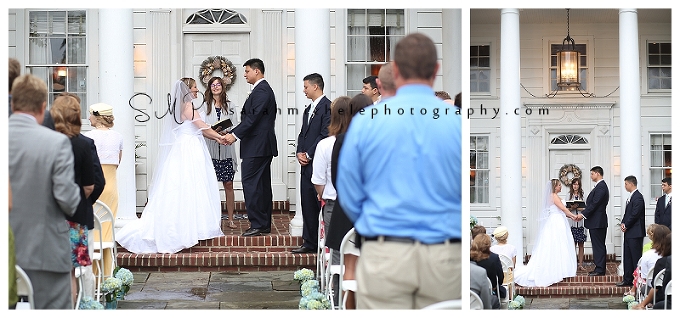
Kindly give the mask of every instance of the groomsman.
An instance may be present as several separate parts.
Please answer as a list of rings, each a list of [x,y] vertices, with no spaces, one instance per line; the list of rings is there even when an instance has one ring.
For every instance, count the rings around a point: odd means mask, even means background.
[[[589,194],[586,200],[586,207],[578,217],[585,219],[584,224],[589,231],[591,237],[593,252],[594,262],[596,266],[594,270],[589,273],[589,276],[601,276],[605,275],[606,269],[606,249],[605,242],[608,224],[608,218],[606,213],[609,197],[609,192],[608,187],[603,179],[603,169],[599,166],[593,166],[590,171],[590,177],[593,182],[596,182],[594,189]]]
[[[620,225],[621,230],[624,234],[623,257],[624,273],[622,282],[616,283],[616,286],[633,286],[633,273],[642,254],[643,240],[646,234],[644,216],[645,205],[644,198],[637,188],[637,181],[636,177],[631,175],[624,179],[624,183],[625,189],[631,194],[626,201],[624,217]]]
[[[658,198],[654,215],[654,223],[666,225],[671,230],[671,223],[672,199],[671,193],[672,189],[671,178],[667,177],[662,180],[662,189],[664,193],[663,197]]]
[[[301,247],[292,250],[293,253],[309,253],[317,251],[320,204],[315,187],[311,180],[316,147],[319,141],[328,136],[328,127],[330,123],[330,109],[331,101],[324,95],[324,81],[321,75],[317,73],[307,75],[303,79],[303,90],[306,97],[313,101],[306,107],[303,116],[303,123],[298,138],[296,155],[301,168],[300,190],[303,221],[303,243]]]

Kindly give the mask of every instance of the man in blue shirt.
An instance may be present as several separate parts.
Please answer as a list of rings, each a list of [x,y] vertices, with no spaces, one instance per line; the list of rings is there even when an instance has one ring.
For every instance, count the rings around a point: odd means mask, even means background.
[[[419,309],[440,301],[461,299],[461,120],[454,107],[436,97],[432,88],[439,67],[435,45],[426,35],[416,33],[407,36],[396,45],[392,70],[397,92],[394,97],[365,109],[353,118],[340,154],[337,178],[337,192],[342,206],[363,239],[357,270],[358,309]]]

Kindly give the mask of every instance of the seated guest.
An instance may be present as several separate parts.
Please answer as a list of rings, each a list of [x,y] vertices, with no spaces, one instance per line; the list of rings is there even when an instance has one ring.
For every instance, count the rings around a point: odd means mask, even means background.
[[[493,235],[498,243],[490,247],[491,252],[504,255],[511,259],[513,264],[513,269],[516,264],[516,258],[517,250],[515,246],[511,244],[507,243],[508,235],[508,229],[504,226],[499,226],[494,230]]]
[[[653,247],[662,257],[657,260],[655,264],[653,274],[653,278],[649,278],[652,280],[652,288],[649,292],[644,300],[637,305],[632,308],[635,309],[645,309],[648,305],[652,303],[654,299],[654,294],[656,294],[656,301],[658,302],[664,300],[665,286],[658,287],[654,286],[653,280],[658,274],[661,270],[665,269],[670,258],[671,252],[671,234],[669,233],[668,235],[657,243],[656,241]]]
[[[475,263],[471,261],[470,264],[470,290],[479,296],[482,301],[484,309],[493,309],[494,303],[498,303],[498,298],[493,296],[492,291],[488,283],[487,278],[486,270]],[[497,304],[496,308],[500,308],[500,304]]]
[[[506,298],[506,289],[502,285],[504,279],[504,275],[500,259],[497,254],[490,251],[491,240],[489,235],[484,234],[482,235],[478,235],[473,239],[470,250],[470,260],[475,262],[486,270],[487,276],[491,282],[493,295],[498,295],[502,298]],[[500,303],[497,307],[493,308],[500,308]]]

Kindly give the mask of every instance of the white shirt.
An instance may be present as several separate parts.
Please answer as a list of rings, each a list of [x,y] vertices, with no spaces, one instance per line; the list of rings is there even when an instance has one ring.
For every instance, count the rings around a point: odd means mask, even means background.
[[[336,200],[337,194],[335,189],[331,181],[331,159],[332,151],[336,138],[335,136],[330,136],[321,140],[317,145],[315,155],[313,162],[313,173],[310,181],[315,185],[325,185],[322,195],[322,199],[327,199]]]
[[[640,278],[646,279],[650,268],[654,268],[656,262],[661,256],[652,248],[646,252],[642,254],[642,255],[638,262],[638,266],[640,267],[640,273],[639,271]],[[651,279],[649,284],[651,287]]]
[[[94,140],[97,150],[97,154],[102,165],[106,164],[119,165],[120,159],[120,153],[123,149],[123,137],[121,133],[113,130],[104,130],[94,129],[82,134]]]
[[[669,194],[666,194],[666,199],[665,206],[669,206],[668,205],[671,201],[671,193],[667,193]]]
[[[502,245],[497,244],[490,247],[490,251],[497,254],[501,254],[506,256],[511,259],[517,255],[517,251],[516,247],[510,244],[507,243]]]
[[[307,123],[309,123],[314,115],[314,111],[316,107],[320,101],[325,95],[326,94],[323,94],[320,96],[311,103],[310,108],[308,114]]]

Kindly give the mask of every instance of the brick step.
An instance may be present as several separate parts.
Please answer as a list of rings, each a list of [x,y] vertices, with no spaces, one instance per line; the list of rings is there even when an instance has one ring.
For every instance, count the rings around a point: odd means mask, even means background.
[[[282,235],[267,235],[244,237],[239,234],[226,234],[228,235],[207,240],[200,240],[197,245],[183,250],[176,254],[191,253],[226,253],[233,252],[237,253],[258,252],[285,252],[301,246],[303,241],[302,237],[298,236]],[[118,253],[130,253],[123,247],[118,245]]]
[[[622,280],[622,276],[617,274],[618,270],[619,262],[608,262],[606,265],[606,274],[603,276],[588,276],[588,272],[594,269],[594,265],[590,264],[585,266],[585,270],[578,270],[576,276],[567,278],[560,282],[547,287],[528,287],[516,286],[515,294],[533,298],[571,298],[576,297],[603,298],[623,296],[625,292],[629,291],[630,287],[618,287],[614,284]]]
[[[117,264],[134,272],[170,272],[179,271],[184,272],[207,271],[292,271],[302,268],[316,269],[316,253],[300,254],[294,254],[289,251],[302,245],[303,239],[299,236],[291,236],[289,232],[289,224],[295,213],[273,213],[271,234],[251,237],[244,237],[240,235],[249,228],[250,224],[248,220],[235,220],[236,230],[228,227],[228,221],[222,220],[222,230],[225,236],[206,240],[199,241],[197,245],[174,254],[135,254],[118,245]]]

